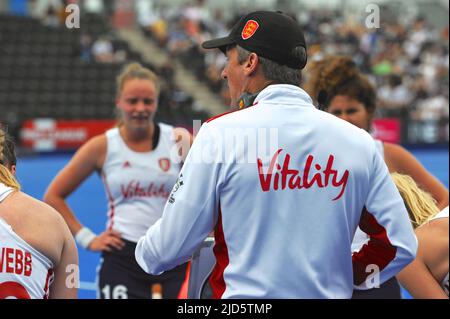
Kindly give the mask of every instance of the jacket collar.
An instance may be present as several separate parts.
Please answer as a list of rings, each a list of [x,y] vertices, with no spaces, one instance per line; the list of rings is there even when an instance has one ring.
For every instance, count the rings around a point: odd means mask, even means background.
[[[268,104],[296,105],[303,106],[307,106],[314,107],[312,103],[312,99],[304,90],[299,87],[293,85],[285,84],[272,84],[263,89],[257,96],[253,104],[261,103]]]

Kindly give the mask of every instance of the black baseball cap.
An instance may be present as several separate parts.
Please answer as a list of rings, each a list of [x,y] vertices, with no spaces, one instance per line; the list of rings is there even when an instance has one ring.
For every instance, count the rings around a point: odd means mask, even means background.
[[[299,24],[292,18],[280,12],[264,11],[257,11],[248,14],[240,19],[233,27],[230,33],[227,37],[219,38],[207,41],[201,44],[204,49],[208,49],[219,48],[224,54],[228,45],[238,45],[247,50],[256,53],[260,56],[295,69],[303,69],[306,64],[306,59],[293,56],[291,52],[295,47],[302,46],[306,49],[306,44],[304,35]]]

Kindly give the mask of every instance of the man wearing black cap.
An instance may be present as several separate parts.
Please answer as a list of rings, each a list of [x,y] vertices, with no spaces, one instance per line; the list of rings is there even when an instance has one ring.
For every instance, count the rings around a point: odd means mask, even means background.
[[[202,46],[206,49],[218,48],[229,57],[228,66],[223,70],[222,75],[228,82],[232,104],[232,108],[241,108],[249,106],[252,101],[256,96],[256,92],[270,84],[290,84],[299,86],[301,78],[301,70],[305,67],[307,59],[305,39],[301,29],[296,22],[287,16],[275,12],[258,11],[250,14],[236,24],[227,37],[204,42]]]
[[[139,241],[135,253],[137,261],[146,272],[158,274],[186,261],[213,229],[215,237],[214,255],[217,260],[208,281],[214,298],[351,298],[354,283],[362,288],[371,288],[389,279],[414,259],[417,244],[404,204],[370,135],[364,131],[327,113],[315,109],[309,96],[299,87],[300,71],[306,64],[306,47],[304,37],[298,24],[286,15],[274,12],[259,11],[245,15],[225,38],[204,42],[203,48],[219,48],[227,55],[228,61],[222,75],[228,82],[234,111],[213,118],[203,125],[195,140],[170,196],[161,219],[155,223]],[[351,256],[351,242],[358,225],[370,238],[359,252]]]

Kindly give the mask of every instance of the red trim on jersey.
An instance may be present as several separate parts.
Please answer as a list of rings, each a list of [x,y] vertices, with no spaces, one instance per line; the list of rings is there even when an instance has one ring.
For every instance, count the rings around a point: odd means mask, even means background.
[[[6,282],[0,283],[0,300],[5,299],[11,297],[13,297],[17,299],[31,299],[30,295],[29,294],[25,288],[19,283],[10,281],[11,282]]]
[[[208,123],[223,116],[236,112],[244,110],[246,108],[241,108],[243,109],[239,109],[222,113],[213,117],[212,117],[205,122]],[[252,105],[249,107],[257,105],[259,103],[257,102]]]
[[[353,254],[352,256],[354,279],[354,283],[358,285],[362,284],[371,273],[366,271],[366,266],[376,264],[381,272],[396,256],[397,248],[392,245],[387,235],[386,229],[378,223],[374,216],[364,207],[361,217],[359,226],[361,230],[369,236],[369,242],[363,246],[360,251]]]
[[[239,110],[230,111],[223,113],[220,114],[210,118],[205,122],[208,123],[223,116],[236,112],[241,110],[243,109],[237,109]]]
[[[226,288],[226,286],[223,275],[225,269],[229,263],[229,259],[227,246],[224,238],[222,222],[222,215],[221,210],[219,204],[219,213],[218,220],[215,232],[215,244],[213,249],[216,259],[216,264],[211,274],[210,279],[210,284],[212,291],[214,299],[220,299],[222,296]]]
[[[53,274],[53,269],[49,269],[47,273],[46,279],[45,282],[44,291],[44,295],[43,299],[48,299],[49,297],[49,290],[50,282],[52,278]]]
[[[108,184],[106,180],[106,177],[103,172],[101,175],[102,177],[103,182],[105,186],[106,193],[107,193],[110,210],[109,219],[109,224],[110,222],[108,229],[111,230],[112,230],[114,222],[114,211],[115,207],[114,206],[114,202],[113,197],[109,188]]]

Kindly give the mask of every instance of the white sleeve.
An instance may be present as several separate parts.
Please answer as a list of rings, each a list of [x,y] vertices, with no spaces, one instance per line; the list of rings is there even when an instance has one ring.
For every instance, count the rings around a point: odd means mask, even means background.
[[[216,225],[218,213],[218,184],[221,164],[218,160],[217,143],[207,126],[209,124],[204,124],[197,135],[179,175],[178,181],[174,187],[165,206],[162,217],[153,225],[149,228],[145,236],[141,237],[137,244],[135,256],[138,263],[145,272],[152,274],[158,274],[171,269],[189,260],[190,257]]]
[[[363,289],[374,288],[396,275],[400,270],[414,260],[418,244],[405,206],[401,196],[398,191],[381,156],[374,151],[373,156],[373,166],[370,178],[369,192],[364,209],[362,213],[359,228],[369,236],[369,241],[363,246],[359,252],[355,252],[352,257],[355,289]]]

